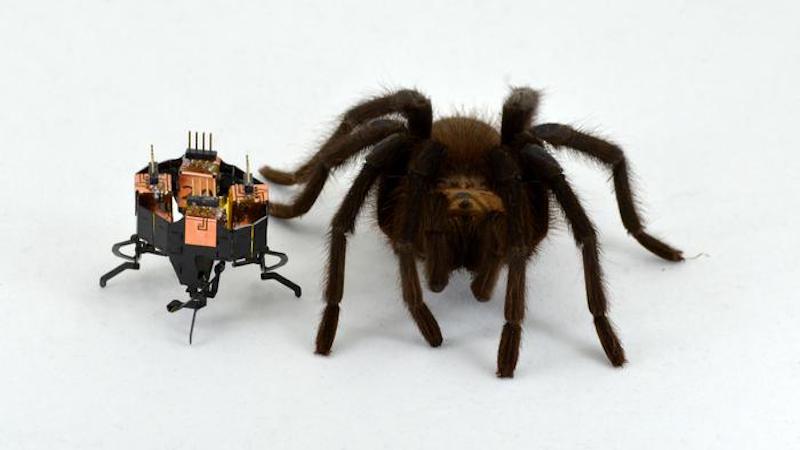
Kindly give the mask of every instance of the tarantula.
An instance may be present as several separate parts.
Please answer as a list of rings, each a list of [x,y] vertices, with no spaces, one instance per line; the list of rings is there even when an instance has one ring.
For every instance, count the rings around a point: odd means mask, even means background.
[[[331,172],[359,154],[368,150],[365,162],[331,222],[329,258],[324,296],[326,303],[316,339],[316,353],[328,356],[335,336],[343,293],[347,236],[353,233],[356,220],[368,195],[375,190],[378,225],[388,239],[399,260],[402,298],[425,340],[435,348],[443,342],[438,323],[424,302],[418,274],[417,259],[423,262],[429,288],[436,293],[445,289],[452,271],[463,268],[472,273],[471,289],[477,301],[489,301],[502,265],[508,267],[504,314],[506,322],[502,330],[497,361],[497,376],[512,377],[517,363],[525,308],[526,265],[551,225],[551,200],[555,200],[562,210],[582,255],[588,304],[601,345],[613,366],[622,366],[626,361],[623,349],[609,321],[595,229],[557,162],[544,147],[569,148],[591,157],[611,169],[619,209],[625,229],[644,247],[665,260],[682,261],[682,252],[648,234],[636,210],[624,154],[618,146],[565,125],[553,123],[534,125],[540,94],[529,88],[514,88],[504,103],[500,129],[476,118],[459,116],[433,120],[431,102],[415,90],[402,90],[363,102],[346,111],[338,127],[317,153],[293,173],[264,167],[260,173],[272,182],[286,185],[306,183],[290,204],[271,203],[271,215],[281,218],[295,218],[310,210]]]

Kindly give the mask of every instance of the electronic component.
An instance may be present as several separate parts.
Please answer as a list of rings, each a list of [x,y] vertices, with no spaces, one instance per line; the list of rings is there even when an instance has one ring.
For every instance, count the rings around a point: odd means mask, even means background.
[[[181,284],[185,285],[190,298],[184,302],[175,299],[166,306],[170,313],[184,308],[193,310],[189,339],[191,344],[197,310],[205,307],[209,298],[215,298],[221,274],[229,261],[234,267],[256,264],[261,268],[261,280],[275,280],[291,289],[297,297],[301,297],[301,287],[274,271],[288,262],[286,254],[270,250],[267,244],[267,226],[269,214],[269,198],[267,185],[253,179],[248,158],[246,171],[223,162],[213,149],[212,134],[208,135],[208,149],[204,132],[198,142],[198,133],[194,132],[194,145],[190,131],[186,153],[180,158],[156,163],[152,146],[149,165],[134,175],[137,232],[128,240],[115,244],[112,248],[113,254],[127,261],[101,277],[99,286],[104,287],[111,278],[128,269],[138,270],[141,256],[147,253],[168,257]],[[126,255],[119,250],[130,245],[134,246],[134,255]],[[278,262],[268,266],[265,259],[269,257],[278,257]],[[182,216],[176,220],[175,210]]]

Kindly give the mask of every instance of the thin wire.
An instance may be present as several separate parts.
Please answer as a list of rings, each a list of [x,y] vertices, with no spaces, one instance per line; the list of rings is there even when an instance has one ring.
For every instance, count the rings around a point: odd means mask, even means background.
[[[191,346],[193,337],[193,332],[195,324],[196,315],[198,310],[194,308],[191,324],[189,338],[189,343]]]

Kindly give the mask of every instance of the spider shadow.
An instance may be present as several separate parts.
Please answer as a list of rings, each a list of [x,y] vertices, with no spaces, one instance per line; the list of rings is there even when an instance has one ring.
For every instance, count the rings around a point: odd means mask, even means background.
[[[441,347],[431,349],[398,299],[398,306],[388,315],[385,308],[378,308],[369,315],[378,316],[372,323],[346,324],[346,331],[341,329],[334,347],[334,355],[359,350],[359,345],[369,345],[377,340],[405,344],[412,350],[427,349],[434,351],[451,353],[450,358],[462,355],[474,363],[476,367],[491,373],[495,372],[496,354],[503,323],[505,274],[501,276],[492,299],[487,302],[477,302],[469,288],[469,276],[465,273],[455,272],[447,288],[439,294],[424,289],[425,298],[441,327],[444,341]],[[608,364],[599,342],[594,345],[579,336],[540,318],[527,318],[522,327],[529,329],[527,344],[532,345],[531,335],[535,333],[565,344],[582,356],[604,365]],[[525,356],[525,340],[524,333],[521,359],[531,360],[525,364],[540,367],[545,366],[531,355]],[[493,352],[486,353],[486,341],[492,342]],[[586,326],[591,327],[591,320],[587,319]]]
[[[540,353],[525,350],[542,342],[534,338],[534,332],[540,336],[544,335],[550,340],[561,342],[572,351],[583,357],[597,362],[602,365],[609,365],[599,343],[595,346],[583,339],[541,319],[527,319],[523,324],[523,330],[528,329],[527,333],[523,332],[523,338],[520,349],[520,364],[531,367],[538,372],[545,368],[551,369],[556,367],[559,363],[551,358],[543,359]],[[483,326],[471,332],[460,334],[458,340],[449,344],[459,354],[471,359],[476,365],[488,371],[494,371],[496,362],[495,357],[500,340],[501,327],[495,326]],[[488,339],[494,343],[493,348],[495,353],[486,353],[485,345],[471,345],[467,342],[476,339],[487,339],[487,336],[492,336]],[[551,355],[554,353],[547,350],[546,354]]]

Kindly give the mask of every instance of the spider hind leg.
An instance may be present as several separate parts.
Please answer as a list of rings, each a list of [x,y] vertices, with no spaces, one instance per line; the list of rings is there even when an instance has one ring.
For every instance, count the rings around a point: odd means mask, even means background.
[[[630,235],[649,251],[663,259],[676,262],[684,259],[682,252],[648,233],[637,210],[635,196],[631,187],[628,164],[625,155],[620,147],[610,142],[577,130],[569,126],[555,123],[536,125],[532,130],[535,137],[541,139],[557,148],[566,147],[588,156],[599,161],[611,170],[620,215],[624,226]]]

